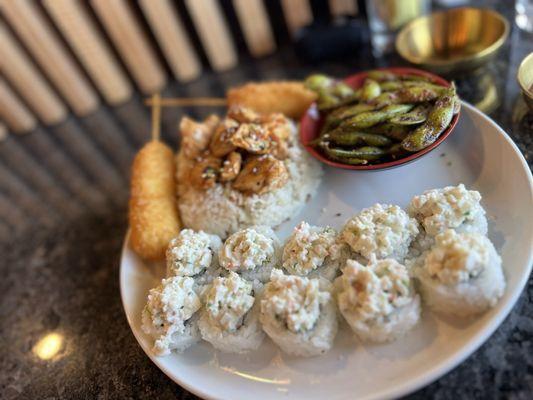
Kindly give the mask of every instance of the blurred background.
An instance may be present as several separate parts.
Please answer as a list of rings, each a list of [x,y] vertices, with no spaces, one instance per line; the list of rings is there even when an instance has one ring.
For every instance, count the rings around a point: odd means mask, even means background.
[[[165,97],[223,97],[228,88],[251,80],[300,79],[315,71],[341,77],[369,68],[412,64],[397,52],[394,41],[399,31],[415,18],[428,13],[463,6],[488,8],[501,14],[504,23],[499,27],[484,20],[458,19],[449,40],[466,40],[470,33],[481,42],[500,41],[490,56],[480,64],[436,71],[457,84],[459,95],[493,118],[512,137],[530,164],[533,153],[533,112],[529,112],[516,79],[520,63],[533,49],[533,0],[177,0],[0,0],[0,249],[2,255],[0,289],[0,338],[12,348],[0,355],[0,398],[40,398],[64,393],[70,398],[172,397],[179,389],[152,365],[135,342],[124,317],[118,291],[118,265],[123,237],[127,229],[127,206],[130,165],[136,151],[149,139],[151,111],[143,104],[146,97],[159,91]],[[520,371],[510,374],[516,363],[499,362],[506,356],[491,352],[490,345],[448,376],[417,395],[421,398],[440,389],[452,396],[457,387],[472,397],[491,389],[480,379],[464,380],[474,369],[495,384],[512,391],[528,390]],[[162,116],[162,138],[175,148],[179,142],[177,123],[184,114],[200,119],[223,108],[164,108]],[[426,23],[427,31],[399,43],[419,55],[435,56],[428,48],[439,46],[437,32],[445,32],[449,25]],[[53,339],[55,365],[29,355],[46,332],[60,332],[60,341]],[[524,305],[523,299],[508,323],[495,334],[512,345]],[[444,45],[440,55],[451,59],[456,55]],[[474,43],[466,51],[480,54]],[[532,351],[512,353],[530,358]]]

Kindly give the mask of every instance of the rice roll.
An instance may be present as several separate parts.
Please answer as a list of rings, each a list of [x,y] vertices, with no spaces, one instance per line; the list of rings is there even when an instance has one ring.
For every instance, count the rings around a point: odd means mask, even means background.
[[[323,279],[313,279],[291,275],[284,275],[280,269],[273,269],[270,283],[266,285],[262,296],[260,320],[267,335],[287,354],[299,356],[314,356],[323,354],[332,348],[338,327],[336,310],[331,292],[332,287],[331,283]]]
[[[189,277],[172,277],[167,279],[163,279],[160,286],[150,290],[145,308],[142,313],[142,330],[154,339],[153,353],[160,356],[168,355],[172,351],[181,352],[200,340],[200,333],[198,327],[198,317],[196,313],[201,307],[200,299],[194,290],[194,280]]]
[[[481,313],[494,306],[504,293],[505,287],[505,279],[502,269],[502,262],[493,245],[487,237],[477,233],[458,233],[453,230],[448,230],[436,236],[435,245],[423,257],[420,267],[416,268],[414,272],[420,283],[420,288],[423,299],[434,310],[449,314],[460,316],[467,316]]]
[[[196,232],[190,229],[183,229],[179,235],[170,241],[166,252],[167,274],[168,277],[177,276],[192,277],[197,285],[204,285],[210,283],[215,277],[219,275],[218,260],[218,252],[222,245],[221,239],[216,235],[208,234],[202,231]]]
[[[223,352],[236,353],[244,353],[258,348],[265,337],[259,321],[260,302],[257,298],[260,287],[253,288],[252,283],[245,280],[233,271],[226,277],[219,277],[215,279],[205,294],[205,305],[201,314],[198,325],[203,339],[210,343],[217,349]]]
[[[356,254],[363,257],[365,263],[374,258],[379,259],[393,258],[401,263],[408,253],[409,247],[419,232],[418,228],[418,224],[415,219],[408,216],[406,212],[396,205],[376,204],[371,207],[362,210],[360,213],[348,220],[343,229],[342,236],[344,240]]]
[[[282,255],[282,264],[284,269],[290,274],[301,276],[316,277],[320,276],[331,281],[336,277],[340,266],[346,260],[346,246],[338,240],[338,234],[332,227],[321,227],[309,225],[307,222],[301,222],[293,231],[291,235],[285,244]]]
[[[270,227],[264,226],[254,226],[236,232],[228,237],[224,244],[220,249],[219,254],[219,259],[220,265],[228,271],[232,271],[237,273],[245,279],[252,281],[256,280],[264,283],[269,280],[272,269],[280,259],[280,243],[275,233]]]
[[[405,266],[392,259],[373,260],[367,267],[354,260],[348,260],[346,266],[342,271],[342,276],[336,280],[338,306],[340,311],[352,330],[361,341],[370,342],[389,342],[403,336],[416,325],[420,318],[421,309],[419,296],[415,292],[413,283]]]
[[[479,192],[466,189],[462,183],[457,186],[449,186],[442,188],[425,191],[422,195],[416,196],[412,199],[408,207],[408,213],[420,223],[421,231],[414,244],[414,250],[418,250],[418,255],[427,250],[433,245],[435,236],[449,229],[453,229],[461,233],[477,233],[487,235],[487,221],[485,211],[480,203],[481,197]]]

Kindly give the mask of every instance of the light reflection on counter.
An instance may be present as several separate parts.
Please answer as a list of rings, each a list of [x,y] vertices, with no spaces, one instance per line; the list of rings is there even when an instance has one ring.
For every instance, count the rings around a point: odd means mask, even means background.
[[[32,352],[39,358],[43,360],[48,360],[54,357],[60,352],[63,347],[64,337],[60,334],[56,332],[51,332],[42,337],[35,345],[32,349]]]

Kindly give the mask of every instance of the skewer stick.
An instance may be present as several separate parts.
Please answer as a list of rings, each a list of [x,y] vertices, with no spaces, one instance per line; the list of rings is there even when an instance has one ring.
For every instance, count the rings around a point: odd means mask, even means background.
[[[165,98],[159,100],[159,105],[164,107],[181,106],[226,106],[228,101],[224,98],[200,97],[196,98]],[[154,104],[154,100],[152,96],[152,98],[145,100],[145,104],[150,106]]]
[[[152,130],[151,135],[153,141],[160,141],[161,123],[161,99],[159,93],[157,93],[152,96],[151,100],[152,112]]]

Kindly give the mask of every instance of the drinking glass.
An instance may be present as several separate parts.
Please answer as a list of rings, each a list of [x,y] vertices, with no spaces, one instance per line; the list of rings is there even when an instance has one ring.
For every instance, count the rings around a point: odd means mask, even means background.
[[[366,0],[368,20],[371,33],[371,41],[374,55],[378,57],[389,52],[393,51],[395,35],[407,22],[421,15],[428,13],[430,8],[430,0]]]

